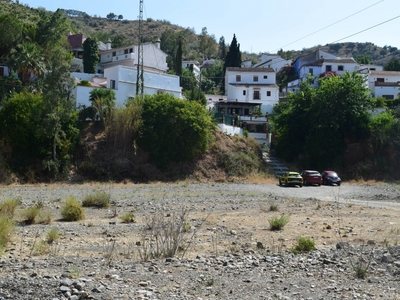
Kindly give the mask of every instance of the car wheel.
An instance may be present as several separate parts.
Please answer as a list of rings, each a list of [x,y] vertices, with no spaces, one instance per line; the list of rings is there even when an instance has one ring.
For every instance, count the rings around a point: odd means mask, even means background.
[[[303,184],[298,185],[301,187],[299,188],[303,187]]]
[[[282,186],[282,183],[280,179],[279,180],[279,186]]]

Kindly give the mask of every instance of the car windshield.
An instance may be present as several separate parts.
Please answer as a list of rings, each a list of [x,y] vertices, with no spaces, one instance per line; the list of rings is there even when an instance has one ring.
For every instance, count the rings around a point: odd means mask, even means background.
[[[311,172],[307,172],[306,174],[311,175],[320,175],[320,173],[316,171],[309,171]]]
[[[338,176],[336,172],[330,172],[326,175],[333,177],[338,177]]]

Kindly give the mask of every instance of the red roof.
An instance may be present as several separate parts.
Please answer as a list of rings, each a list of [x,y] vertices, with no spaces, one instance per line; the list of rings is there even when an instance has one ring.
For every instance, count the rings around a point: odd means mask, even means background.
[[[78,49],[83,47],[83,43],[86,39],[86,37],[82,34],[75,34],[73,35],[68,35],[68,41],[70,45],[71,49]]]

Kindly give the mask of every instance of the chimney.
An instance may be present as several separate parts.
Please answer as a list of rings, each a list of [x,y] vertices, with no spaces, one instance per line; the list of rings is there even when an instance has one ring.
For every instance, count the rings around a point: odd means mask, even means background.
[[[106,50],[111,50],[112,48],[111,40],[109,39],[106,43]]]
[[[159,39],[157,40],[156,40],[155,44],[157,48],[161,49],[160,48],[161,41]]]

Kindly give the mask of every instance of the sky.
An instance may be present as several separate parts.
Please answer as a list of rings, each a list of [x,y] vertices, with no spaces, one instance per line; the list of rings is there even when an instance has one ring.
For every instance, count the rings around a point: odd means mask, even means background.
[[[400,0],[248,0],[244,1],[234,0],[144,0],[144,19],[150,18],[169,21],[185,28],[192,28],[199,34],[204,26],[210,35],[214,35],[217,41],[222,35],[228,45],[235,33],[241,50],[254,53],[276,53],[279,49],[288,50],[298,50],[318,45],[323,45],[336,42],[371,42],[379,46],[390,46],[400,48]],[[19,2],[35,8],[44,8],[53,12],[58,8],[80,10],[89,14],[104,17],[110,12],[120,15],[129,20],[137,20],[139,13],[139,0],[115,0],[111,1],[99,0],[20,0]]]

